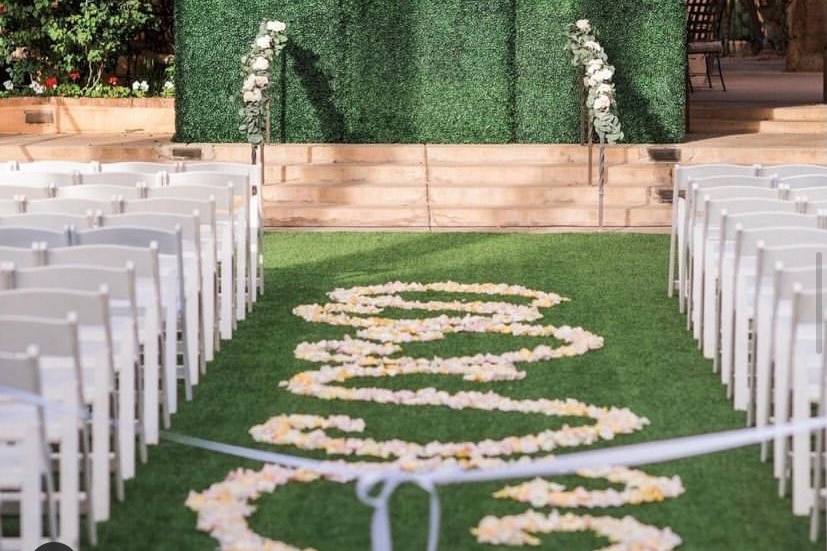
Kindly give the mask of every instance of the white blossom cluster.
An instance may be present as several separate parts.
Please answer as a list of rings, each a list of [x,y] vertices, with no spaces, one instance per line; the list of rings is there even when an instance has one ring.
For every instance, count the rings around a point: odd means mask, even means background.
[[[581,19],[571,26],[567,35],[568,40],[566,48],[572,56],[572,63],[583,70],[583,85],[587,92],[586,103],[593,126],[602,142],[615,143],[624,138],[620,122],[616,114],[616,91],[613,79],[616,69],[608,63],[608,56],[596,37],[596,33],[588,19]]]
[[[244,77],[241,94],[244,106],[241,111],[242,123],[239,127],[240,131],[246,135],[249,143],[257,145],[264,141],[264,122],[269,105],[268,91],[272,80],[272,68],[274,60],[285,46],[287,41],[286,24],[280,21],[263,21],[248,53],[242,57],[242,73]]]

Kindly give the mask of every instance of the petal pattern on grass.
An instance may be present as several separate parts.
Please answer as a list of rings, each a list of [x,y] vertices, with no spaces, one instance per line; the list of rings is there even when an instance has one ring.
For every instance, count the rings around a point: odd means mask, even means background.
[[[582,355],[603,346],[603,338],[579,327],[541,325],[533,323],[543,318],[540,308],[550,308],[568,300],[556,294],[505,284],[465,284],[448,281],[432,283],[395,282],[330,291],[330,303],[297,306],[292,312],[309,322],[356,328],[355,338],[300,343],[295,350],[296,358],[323,365],[319,369],[300,372],[279,385],[291,393],[326,400],[360,401],[403,406],[431,406],[583,418],[587,424],[549,429],[533,434],[478,441],[430,442],[424,444],[398,439],[378,441],[360,436],[366,429],[364,420],[343,415],[325,417],[306,414],[279,415],[249,429],[254,441],[342,456],[379,459],[383,462],[331,460],[327,466],[346,466],[360,472],[385,469],[424,470],[442,466],[481,469],[528,461],[531,457],[552,461],[552,450],[589,445],[643,429],[650,422],[625,408],[590,405],[573,399],[515,399],[492,392],[463,391],[452,393],[431,387],[413,390],[341,386],[352,378],[372,379],[414,374],[451,375],[473,382],[520,380],[526,375],[517,365]],[[201,493],[191,492],[186,505],[198,513],[198,529],[211,533],[225,551],[245,549],[293,550],[298,548],[254,534],[246,519],[255,511],[252,501],[290,482],[324,479],[347,483],[353,479],[270,465],[258,471],[238,470]],[[521,515],[484,518],[472,532],[481,543],[536,546],[538,533],[591,531],[612,541],[612,551],[669,551],[682,542],[671,530],[645,525],[634,519],[559,513],[556,509],[546,516],[532,509]],[[615,467],[577,473],[584,478],[597,478],[623,485],[623,489],[590,490],[580,487],[570,490],[558,484],[539,479],[500,490],[494,497],[530,503],[534,507],[608,507],[655,502],[679,496],[684,491],[680,478],[655,477],[638,470]],[[452,357],[413,357],[400,354],[404,343],[437,341],[457,333],[486,333],[554,339],[559,346],[542,345],[499,353]],[[401,294],[431,292],[513,297],[529,301],[526,305],[500,300],[413,300]],[[438,313],[432,317],[390,318],[381,316],[388,309]]]

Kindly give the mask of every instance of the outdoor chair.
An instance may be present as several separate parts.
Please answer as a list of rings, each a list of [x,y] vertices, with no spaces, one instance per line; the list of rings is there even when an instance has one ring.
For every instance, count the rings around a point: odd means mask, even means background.
[[[706,79],[709,87],[712,88],[712,75],[713,65],[716,64],[723,91],[727,91],[721,65],[721,58],[724,53],[724,46],[721,34],[721,22],[725,6],[725,0],[686,0],[687,18],[687,55],[693,55],[698,54],[704,56]],[[693,89],[691,81],[692,74],[688,70],[689,65],[687,61],[687,79],[690,90]]]

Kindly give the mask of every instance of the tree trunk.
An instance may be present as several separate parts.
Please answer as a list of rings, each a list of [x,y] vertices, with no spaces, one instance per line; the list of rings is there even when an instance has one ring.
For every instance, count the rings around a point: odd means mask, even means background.
[[[824,52],[827,41],[825,26],[827,24],[825,10],[825,0],[792,0],[788,12],[789,45],[787,52],[787,69],[793,71],[823,71]]]

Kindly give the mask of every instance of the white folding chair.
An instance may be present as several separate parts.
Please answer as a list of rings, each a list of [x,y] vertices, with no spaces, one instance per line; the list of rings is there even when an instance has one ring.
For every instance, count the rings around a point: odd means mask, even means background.
[[[77,198],[54,198],[50,199],[28,201],[23,205],[26,213],[55,213],[70,214],[94,217],[99,214],[115,214],[119,212],[121,206],[119,200],[111,201]]]
[[[719,339],[717,361],[722,383],[731,387],[733,341],[735,330],[735,298],[745,283],[744,278],[754,278],[756,246],[759,241],[768,240],[771,245],[784,244],[786,239],[793,239],[797,228],[816,230],[823,220],[817,216],[783,212],[756,212],[754,213],[722,216],[719,247],[718,284],[716,291],[719,295],[718,306],[717,335]]]
[[[759,212],[795,214],[798,206],[792,202],[745,198],[747,199],[728,199],[712,201],[705,207],[704,222],[706,227],[703,238],[702,268],[700,294],[700,314],[702,333],[702,346],[705,357],[714,359],[714,371],[719,372],[719,330],[719,314],[721,306],[719,285],[721,273],[719,269],[722,258],[730,248],[726,239],[726,224],[730,216]]]
[[[143,383],[143,414],[145,437],[148,444],[157,444],[159,440],[159,422],[158,415],[159,393],[162,407],[164,427],[170,428],[170,406],[165,386],[167,380],[162,333],[161,283],[157,243],[151,243],[148,247],[109,245],[78,245],[72,247],[49,249],[44,253],[44,262],[48,265],[63,265],[120,268],[129,264],[134,268],[138,325],[138,339],[142,348]],[[172,365],[169,378],[175,383],[175,365]]]
[[[249,181],[249,176],[214,172],[185,172],[169,175],[169,186],[188,185],[204,185],[225,189],[229,183],[233,185],[235,202],[234,207],[234,215],[236,250],[236,318],[241,320],[245,319],[247,310],[252,306],[252,296],[256,291],[250,284],[248,276],[251,256],[250,249],[250,235],[251,187]]]
[[[693,335],[702,346],[702,322],[700,306],[703,295],[702,287],[703,261],[706,250],[706,239],[717,239],[718,227],[708,222],[707,209],[713,202],[740,199],[754,201],[753,210],[778,211],[783,209],[774,206],[779,202],[783,192],[775,189],[752,187],[722,187],[711,189],[702,189],[699,184],[693,184],[688,203],[686,235],[687,247],[685,253],[684,272],[680,275],[686,286],[685,297],[688,306],[687,319],[687,329],[693,328]],[[792,203],[789,207],[790,211],[798,207]]]
[[[20,201],[24,201],[30,199],[45,199],[54,197],[56,190],[55,186],[51,185],[37,186],[32,186],[4,184],[0,186],[0,199],[14,199]]]
[[[695,236],[692,232],[698,221],[695,212],[702,202],[703,197],[710,192],[713,199],[744,197],[763,198],[778,197],[782,199],[783,195],[780,191],[773,195],[767,190],[776,188],[777,180],[770,178],[762,178],[751,176],[730,176],[726,177],[712,177],[689,181],[684,206],[683,227],[679,235],[678,264],[678,277],[681,290],[679,296],[684,299],[678,303],[682,313],[685,307],[692,307],[688,302],[688,286],[692,284],[687,279],[690,268],[688,255]]]
[[[759,169],[757,165],[749,166],[726,164],[684,165],[676,164],[673,173],[672,214],[672,221],[670,243],[670,255],[668,271],[669,276],[668,295],[672,296],[677,283],[675,278],[678,258],[678,253],[682,248],[683,237],[686,195],[689,189],[689,181],[718,176],[757,176]]]
[[[179,226],[172,232],[144,227],[115,226],[77,232],[75,236],[76,245],[116,245],[143,248],[155,247],[158,252],[159,264],[160,298],[163,311],[164,359],[164,386],[169,412],[174,414],[177,410],[177,382],[178,330],[185,337],[181,339],[181,355],[183,359],[182,377],[185,384],[185,397],[188,401],[192,399],[192,386],[190,373],[199,368],[190,366],[191,356],[188,350],[191,332],[188,328],[187,309],[187,293],[185,289],[182,230]]]
[[[83,185],[102,185],[120,187],[133,188],[160,187],[163,183],[163,173],[158,173],[118,172],[106,171],[108,172],[80,175],[78,184]]]
[[[747,276],[742,279],[736,297],[734,333],[732,341],[732,390],[733,402],[736,409],[748,411],[751,424],[753,413],[751,406],[753,402],[752,388],[755,383],[752,374],[759,370],[752,360],[759,352],[763,357],[763,351],[757,351],[756,346],[766,335],[768,324],[772,318],[773,278],[776,265],[779,261],[789,268],[797,268],[811,264],[817,253],[825,248],[827,236],[822,230],[807,230],[798,228],[785,231],[778,228],[768,232],[755,245],[755,266],[752,277]],[[798,245],[793,246],[787,245],[791,236],[795,236]],[[787,240],[781,239],[786,234]],[[767,246],[768,242],[775,246]]]
[[[790,422],[798,422],[810,418],[812,407],[820,402],[824,363],[824,354],[819,343],[823,335],[824,314],[819,291],[804,291],[804,285],[797,282],[794,286],[790,333],[787,348],[783,351],[787,356],[786,362],[789,373],[786,379],[787,386],[784,392],[792,398]],[[792,489],[793,513],[797,515],[809,514],[813,499],[813,442],[811,433],[805,432],[792,435]],[[811,272],[799,274],[810,289],[815,277],[821,273],[814,268]],[[780,483],[780,493],[785,494],[787,473],[786,465],[782,465],[782,477]],[[781,462],[786,463],[789,439],[783,438]],[[776,418],[777,423],[784,422]]]
[[[73,198],[92,199],[100,201],[120,201],[126,199],[139,199],[145,197],[145,186],[126,187],[124,186],[99,184],[88,184],[75,186],[68,188],[58,188],[56,195],[59,198]]]
[[[85,173],[98,172],[100,168],[99,162],[93,161],[89,162],[71,161],[49,160],[40,160],[21,163],[18,164],[17,170],[21,172],[41,172],[64,173],[72,174],[73,173]]]
[[[0,316],[0,350],[11,352],[20,352],[35,344],[39,351],[43,393],[41,398],[61,407],[46,409],[45,414],[45,431],[47,443],[58,446],[58,478],[57,497],[60,513],[60,540],[70,546],[77,546],[79,542],[79,524],[80,506],[85,506],[87,536],[94,545],[96,541],[96,529],[92,513],[94,509],[91,474],[91,441],[86,419],[81,418],[80,412],[86,413],[77,320],[75,314],[69,314],[65,320],[18,316]],[[16,423],[0,423],[0,440],[21,427]],[[83,489],[79,486],[81,471],[83,475]],[[82,458],[83,466],[78,462]]]
[[[148,188],[148,198],[153,199],[161,198],[172,199],[203,200],[207,198],[214,201],[215,207],[215,231],[218,265],[218,283],[217,287],[219,304],[218,313],[221,338],[230,339],[235,324],[234,293],[235,284],[234,267],[235,246],[234,241],[234,193],[232,183],[222,188],[211,186],[181,184],[162,188]]]
[[[122,476],[127,480],[133,478],[135,473],[135,445],[136,431],[140,445],[139,450],[142,461],[146,461],[146,445],[143,410],[145,386],[142,373],[137,373],[139,348],[135,274],[134,266],[131,262],[119,268],[76,265],[53,265],[12,271],[13,288],[62,289],[93,292],[105,285],[108,291],[114,367],[117,378],[119,416],[120,424],[118,428]],[[136,391],[140,398],[136,401]]]
[[[188,215],[160,213],[139,213],[105,216],[101,218],[101,227],[116,227],[123,226],[133,228],[141,227],[164,231],[174,231],[181,230],[182,242],[182,257],[186,298],[184,300],[187,332],[183,335],[188,343],[190,378],[191,385],[197,385],[199,381],[199,374],[205,371],[205,355],[204,336],[201,329],[203,325],[204,301],[202,290],[202,262],[199,212],[192,212]],[[161,256],[161,271],[174,270],[177,265],[177,259]]]
[[[124,202],[124,214],[147,213],[175,214],[188,216],[197,215],[200,225],[200,240],[203,311],[202,327],[204,343],[205,359],[208,362],[212,360],[219,341],[217,337],[218,325],[216,277],[217,273],[216,212],[214,195],[210,195],[206,200],[157,197],[140,200]]]
[[[53,485],[48,448],[45,435],[45,422],[42,406],[34,404],[15,404],[10,407],[18,409],[22,406],[29,410],[28,420],[15,413],[10,417],[4,417],[10,399],[21,401],[20,395],[41,396],[42,390],[37,347],[30,347],[26,354],[11,354],[0,351],[0,420],[4,420],[3,425],[19,422],[22,426],[15,439],[0,441],[0,487],[19,491],[17,500],[20,504],[20,525],[21,537],[14,543],[22,549],[34,549],[44,543],[42,520],[43,501],[41,495],[41,479],[45,482],[46,508],[48,515],[49,533],[53,539],[58,535],[56,518],[53,502]],[[6,547],[9,543],[0,538],[0,546]],[[2,521],[2,510],[0,510],[0,524]]]
[[[123,481],[120,470],[120,449],[118,436],[111,440],[110,414],[114,419],[112,426],[116,432],[120,426],[118,401],[113,386],[115,380],[108,293],[104,287],[98,292],[88,292],[52,289],[17,289],[0,292],[0,311],[5,316],[20,316],[65,320],[72,312],[78,319],[84,402],[92,405],[92,489],[94,493],[94,503],[93,518],[97,521],[108,520],[110,507],[110,467],[114,467],[116,496],[123,500]],[[114,451],[115,462],[110,465],[110,451]]]
[[[797,338],[807,336],[803,331],[794,336],[794,326],[796,322],[795,301],[797,292],[814,293],[817,282],[818,267],[812,265],[788,270],[779,262],[775,267],[773,276],[772,321],[769,337],[771,341],[769,352],[770,368],[769,383],[766,388],[769,411],[768,422],[775,424],[786,424],[792,417],[792,391],[795,375],[792,370],[798,367],[792,361],[797,348],[801,346],[806,350],[808,343]],[[773,474],[779,481],[779,496],[785,496],[789,474],[788,438],[776,437],[773,441]],[[794,501],[795,514],[805,514],[801,508],[801,502],[797,507]],[[808,335],[813,338],[816,334],[812,332]],[[810,323],[810,330],[815,323]]]
[[[48,229],[54,231],[61,231],[66,228],[83,229],[91,228],[96,225],[97,217],[93,215],[80,215],[56,213],[24,213],[5,216],[0,216],[0,226],[10,226],[36,228]]]
[[[807,204],[808,206],[808,210],[820,208],[824,209],[827,204],[827,186],[823,187],[812,187],[796,189],[790,193],[799,200]],[[809,207],[810,203],[814,207]]]
[[[251,164],[220,162],[185,162],[182,170],[186,172],[214,172],[249,176],[250,192],[250,244],[251,256],[249,272],[249,277],[253,286],[257,291],[252,293],[253,302],[257,301],[257,294],[263,293],[264,279],[264,264],[262,248],[263,236],[263,193],[262,168],[260,164]]]
[[[72,237],[70,229],[66,228],[62,231],[57,231],[39,228],[12,226],[0,227],[0,246],[9,247],[30,248],[33,243],[44,243],[50,247],[70,246]]]
[[[16,214],[22,212],[24,207],[25,202],[19,198],[0,198],[0,215],[5,215]]]
[[[69,172],[0,172],[0,187],[6,186],[37,187],[53,187],[57,188],[77,185],[79,175],[77,173]]]
[[[758,176],[773,176],[784,179],[804,175],[819,175],[817,174],[827,175],[827,166],[823,165],[807,164],[786,164],[782,165],[777,165],[761,166]]]

